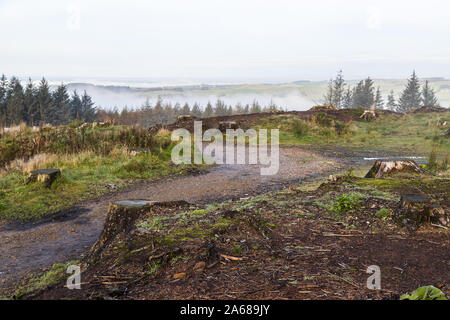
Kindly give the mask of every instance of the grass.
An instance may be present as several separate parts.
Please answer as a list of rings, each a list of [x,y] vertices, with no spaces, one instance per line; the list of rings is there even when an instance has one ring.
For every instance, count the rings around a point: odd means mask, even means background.
[[[155,137],[157,142],[151,152],[139,153],[135,156],[131,157],[126,146],[118,144],[106,154],[99,154],[92,150],[87,150],[76,153],[50,154],[39,154],[27,161],[15,160],[9,164],[9,170],[0,175],[0,219],[23,222],[36,221],[48,215],[69,207],[83,200],[95,197],[125,186],[141,179],[156,179],[168,175],[183,174],[190,166],[184,165],[174,166],[171,161],[171,155],[172,144],[166,144],[168,136]],[[25,182],[29,171],[38,168],[60,168],[62,175],[48,188],[39,182],[27,184]]]
[[[71,265],[76,265],[79,263],[76,261],[71,261],[67,263],[61,263],[55,264],[46,272],[29,280],[23,285],[18,287],[15,291],[13,295],[14,299],[20,299],[25,297],[29,294],[46,288],[57,283],[63,279],[70,276],[66,272],[67,268]]]
[[[280,145],[336,145],[357,148],[375,148],[379,150],[394,151],[400,150],[413,152],[418,155],[427,155],[433,151],[436,156],[442,159],[448,158],[450,151],[450,139],[444,136],[447,128],[436,126],[438,120],[450,121],[450,112],[445,113],[409,114],[404,115],[384,114],[373,122],[355,121],[346,123],[336,120],[332,116],[319,113],[316,117],[310,120],[300,120],[294,115],[278,115],[259,120],[257,124],[257,128],[280,129]],[[348,110],[348,114],[357,115],[362,114],[362,110]]]

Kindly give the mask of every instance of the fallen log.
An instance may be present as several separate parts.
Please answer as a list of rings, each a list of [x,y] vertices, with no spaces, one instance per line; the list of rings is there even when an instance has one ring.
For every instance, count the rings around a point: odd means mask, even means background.
[[[375,163],[366,175],[365,178],[380,178],[385,175],[389,175],[389,174],[402,171],[407,172],[423,173],[425,171],[420,167],[413,161],[409,160],[391,161],[383,161],[379,160],[375,162]]]
[[[27,184],[31,183],[32,182],[40,182],[44,183],[45,186],[49,188],[58,177],[61,176],[61,171],[58,169],[40,169],[32,171],[31,171],[27,179]]]

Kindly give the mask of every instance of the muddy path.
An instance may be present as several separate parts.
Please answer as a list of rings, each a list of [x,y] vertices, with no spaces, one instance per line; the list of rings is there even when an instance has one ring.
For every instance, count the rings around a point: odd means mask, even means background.
[[[133,199],[147,199],[159,201],[180,200],[185,200],[191,203],[206,203],[247,196],[264,192],[320,175],[324,175],[346,166],[344,162],[317,153],[296,148],[280,148],[280,168],[278,174],[271,176],[261,176],[259,165],[218,165],[199,175],[169,178],[160,181],[140,183],[125,190],[103,196],[93,200],[87,201],[62,212],[39,224],[29,225],[6,225],[0,226],[0,289],[4,289],[14,286],[18,280],[30,273],[58,262],[67,261],[78,257],[89,249],[96,240],[101,232],[109,203],[114,200]]]

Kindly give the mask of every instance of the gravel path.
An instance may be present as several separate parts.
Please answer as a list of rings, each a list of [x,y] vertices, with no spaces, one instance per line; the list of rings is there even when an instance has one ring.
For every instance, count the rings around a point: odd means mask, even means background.
[[[27,274],[56,263],[79,257],[83,253],[87,251],[96,240],[102,230],[109,202],[116,200],[133,199],[146,199],[159,201],[176,200],[185,200],[191,203],[204,203],[246,196],[263,192],[330,172],[339,168],[337,162],[331,158],[327,158],[314,152],[295,148],[280,148],[280,169],[277,175],[271,176],[261,176],[259,165],[219,165],[200,175],[169,178],[160,181],[143,183],[131,187],[127,190],[103,196],[97,199],[85,202],[56,216],[50,221],[34,225],[21,226],[13,225],[0,226],[0,289],[5,289],[12,286]]]

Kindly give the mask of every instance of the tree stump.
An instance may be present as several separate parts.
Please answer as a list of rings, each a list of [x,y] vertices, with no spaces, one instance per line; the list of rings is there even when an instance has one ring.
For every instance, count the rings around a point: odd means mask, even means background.
[[[117,235],[121,232],[127,233],[134,225],[135,222],[138,217],[149,209],[157,201],[145,200],[124,200],[120,201],[117,201],[110,203],[106,220],[104,226],[104,228],[99,238],[90,250],[90,257],[97,257],[105,247],[114,240]]]
[[[31,171],[27,179],[27,184],[31,183],[32,182],[40,182],[44,183],[45,186],[49,188],[58,177],[61,176],[61,171],[58,169],[40,169],[32,171]]]
[[[149,214],[158,214],[158,210],[164,210],[182,207],[188,207],[189,203],[182,201],[159,202],[150,200],[144,200],[140,199],[136,200],[123,200],[110,203],[106,219],[102,233],[89,252],[88,259],[90,262],[94,262],[101,257],[105,249],[112,243],[121,237],[124,243],[127,243],[134,238],[134,234],[136,230],[136,222],[140,218]]]
[[[450,219],[445,210],[439,204],[431,203],[430,199],[425,195],[421,194],[402,194],[401,197],[398,210],[394,215],[394,219],[401,225],[410,229],[417,229],[420,224],[430,223],[446,227],[449,223]]]
[[[223,122],[219,122],[219,130],[223,132],[227,130],[228,129],[232,129],[236,130],[237,128],[237,123],[234,121],[221,121]]]
[[[402,171],[407,172],[423,173],[425,171],[420,167],[413,161],[409,160],[391,161],[384,161],[378,160],[369,171],[364,178],[380,178],[385,175],[389,175],[389,174]]]

